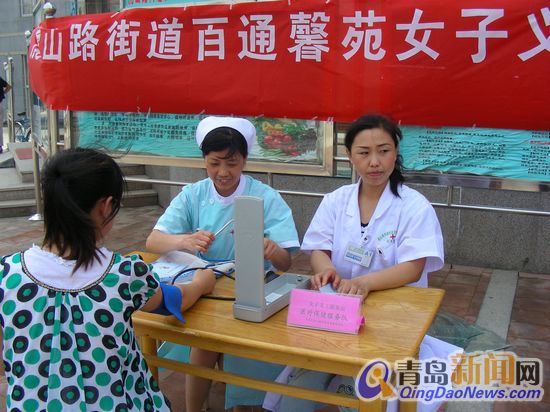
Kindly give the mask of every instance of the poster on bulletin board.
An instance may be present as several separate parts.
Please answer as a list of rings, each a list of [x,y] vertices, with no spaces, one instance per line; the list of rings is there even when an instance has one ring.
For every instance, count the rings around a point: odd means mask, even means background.
[[[201,159],[202,153],[196,144],[195,133],[197,124],[206,115],[192,115],[157,113],[76,112],[75,117],[79,146],[100,149],[116,153],[190,159]],[[328,155],[332,147],[333,133],[332,123],[313,120],[285,119],[276,119],[261,117],[247,117],[256,127],[257,141],[249,155],[249,160],[266,162],[279,165],[284,164],[291,169],[295,166],[299,166],[298,170],[307,171],[307,166],[315,166],[314,172],[329,162]]]
[[[550,131],[536,131],[478,128],[429,128],[413,126],[401,126],[404,137],[400,145],[400,151],[405,169],[411,171],[428,171],[444,173],[467,174],[539,181],[550,181]]]

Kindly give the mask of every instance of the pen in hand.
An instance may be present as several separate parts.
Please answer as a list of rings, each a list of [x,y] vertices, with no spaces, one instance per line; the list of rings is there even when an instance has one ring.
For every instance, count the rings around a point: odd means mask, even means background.
[[[234,222],[234,219],[230,219],[217,231],[214,234],[214,238],[215,238],[221,233],[228,228],[230,224]],[[195,233],[196,233],[203,230],[204,229],[198,228],[196,230],[195,228]]]
[[[215,232],[214,236],[216,237],[226,229],[232,222],[233,224],[234,219],[230,219],[216,232]]]

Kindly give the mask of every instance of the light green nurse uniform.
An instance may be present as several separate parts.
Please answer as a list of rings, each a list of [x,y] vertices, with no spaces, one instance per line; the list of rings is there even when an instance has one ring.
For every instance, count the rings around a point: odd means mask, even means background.
[[[234,200],[236,196],[254,196],[264,198],[264,235],[282,247],[291,251],[299,247],[299,240],[290,208],[276,190],[248,176],[242,175],[239,185],[234,193],[228,197],[223,197],[218,194],[212,181],[208,178],[184,187],[174,199],[156,224],[155,229],[170,234],[192,233],[198,229],[206,230],[214,233],[234,216]],[[266,380],[274,380],[283,368],[283,366],[225,355],[224,360],[224,370]],[[207,252],[200,256],[204,259],[213,261],[234,259],[234,244],[232,226],[218,235]],[[235,386],[226,385],[226,408],[231,408],[236,405],[257,405],[262,404],[265,392]],[[172,348],[172,352],[178,352],[179,360],[188,361],[188,349],[184,352],[180,346]],[[174,359],[174,354],[170,354],[166,356]]]

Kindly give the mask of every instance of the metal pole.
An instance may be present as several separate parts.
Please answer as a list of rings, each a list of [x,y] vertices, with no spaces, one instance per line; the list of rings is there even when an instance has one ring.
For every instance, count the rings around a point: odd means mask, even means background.
[[[550,212],[538,210],[504,208],[478,205],[466,205],[454,203],[452,197],[448,194],[447,203],[443,203],[431,202],[432,206],[441,208],[476,211],[484,211],[508,213],[513,214],[546,217],[550,217]],[[181,186],[192,184],[191,182],[178,182],[159,179],[153,179],[133,177],[130,176],[125,178],[126,181],[166,185]],[[300,196],[319,198],[325,197],[325,193],[307,192],[303,191],[277,190],[281,195]],[[449,189],[452,190],[452,185]]]
[[[550,212],[536,210],[522,209],[516,209],[496,207],[487,206],[469,205],[458,204],[436,203],[432,202],[432,207],[438,207],[450,209],[466,210],[477,211],[489,212],[508,213],[512,214],[533,216],[546,217],[550,217]]]
[[[26,110],[31,130],[31,136],[30,140],[32,147],[33,170],[34,188],[36,209],[36,213],[29,218],[30,221],[43,221],[43,205],[41,189],[40,160],[40,146],[35,138],[35,131],[33,131],[33,126],[34,112],[32,102],[32,92],[30,88],[29,74],[28,67],[25,60],[24,68],[25,78],[25,84]],[[28,48],[30,37],[30,31],[25,32],[27,46]]]
[[[448,205],[452,205],[453,203],[453,198],[454,186],[451,185],[447,187],[447,203]]]
[[[27,61],[27,54],[21,55],[21,59],[23,70],[23,77],[25,84],[24,88],[25,90],[25,111],[29,119],[31,119],[31,114],[30,114],[32,110],[31,105],[31,95],[29,81],[29,75]],[[32,122],[29,123],[32,125]]]
[[[29,126],[31,130],[30,138],[31,142],[35,140],[35,132],[41,132],[33,130],[34,121],[34,117],[33,98],[32,91],[30,87],[30,82],[28,66],[26,58],[26,54],[23,59],[24,65],[23,64],[24,70],[25,92],[25,102],[26,114],[29,121]],[[31,33],[28,29],[25,33],[25,39],[28,51],[28,49],[30,42]]]
[[[8,128],[8,138],[7,142],[10,143],[12,140],[11,130],[9,126],[11,121],[9,117],[9,111],[6,111],[6,117]],[[5,77],[7,82],[9,83],[8,76],[8,66],[7,62],[3,62],[3,68],[5,72],[4,78]],[[1,117],[0,115],[0,127],[4,127],[4,117],[3,113]],[[3,102],[0,102],[0,106],[1,104],[3,109]]]
[[[6,81],[12,86],[12,90],[8,93],[7,97],[8,129],[8,141],[11,143],[15,142],[15,132],[14,123],[15,119],[14,110],[14,95],[13,66],[13,58],[8,56],[7,62],[3,64],[6,72]]]
[[[40,163],[39,146],[34,138],[32,140],[32,150],[33,166],[34,186],[36,206],[36,213],[29,218],[30,221],[43,221],[43,205],[41,193],[40,174]]]
[[[57,153],[58,149],[57,144],[59,134],[58,113],[56,110],[47,109],[48,117],[49,141],[49,156],[52,156]]]
[[[63,141],[64,149],[69,149],[75,147],[73,146],[72,129],[72,112],[66,109],[63,113],[64,120]]]

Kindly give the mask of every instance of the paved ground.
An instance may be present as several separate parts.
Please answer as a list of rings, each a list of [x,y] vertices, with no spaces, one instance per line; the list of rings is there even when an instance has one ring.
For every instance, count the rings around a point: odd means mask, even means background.
[[[534,274],[520,273],[513,304],[511,320],[507,338],[508,342],[519,356],[541,358],[544,363],[545,380],[544,385],[547,390],[544,400],[538,403],[516,402],[496,402],[493,411],[502,412],[522,411],[550,411],[550,320],[548,308],[550,307],[550,274]],[[447,265],[444,269],[430,275],[430,286],[443,288],[447,291],[441,308],[471,323],[475,323],[494,269]],[[145,249],[144,240],[163,210],[157,206],[123,209],[115,221],[115,225],[106,243],[107,247],[124,253],[134,250]],[[43,231],[41,222],[32,222],[24,218],[0,218],[0,255],[27,248],[34,243],[40,244]],[[172,401],[175,411],[184,411],[183,399],[184,375],[175,372],[162,374],[160,384],[163,390]],[[223,411],[223,384],[215,384],[211,393],[210,406],[212,411]],[[301,273],[308,273],[307,257],[298,253],[291,271]],[[0,400],[0,411],[4,403]]]

